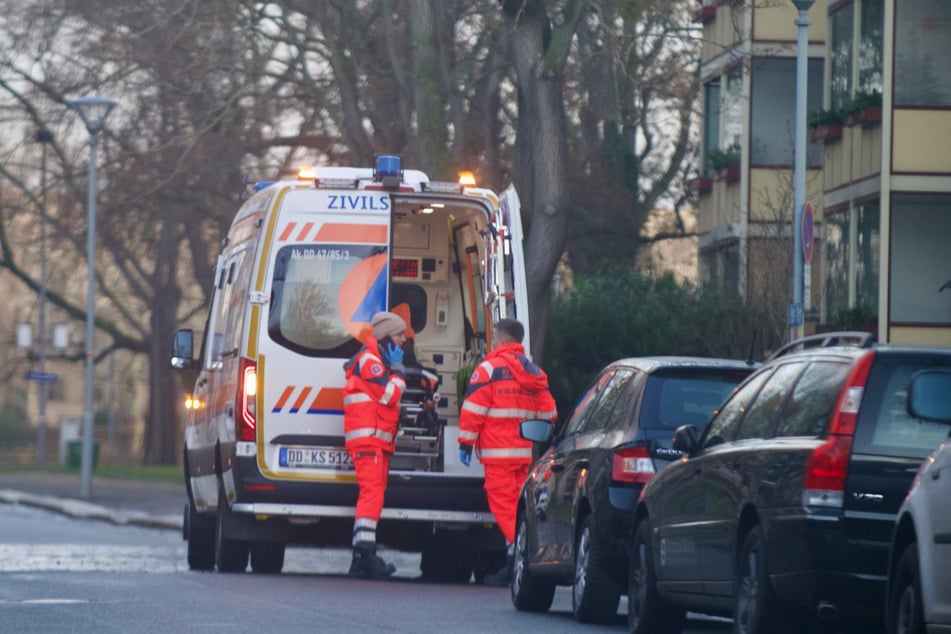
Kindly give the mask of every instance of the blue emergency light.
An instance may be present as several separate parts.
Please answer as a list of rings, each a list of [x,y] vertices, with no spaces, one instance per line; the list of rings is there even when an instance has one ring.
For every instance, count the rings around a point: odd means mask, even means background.
[[[382,183],[384,189],[398,189],[402,181],[401,160],[399,156],[393,155],[379,155],[376,160],[376,166],[374,172],[374,180]]]
[[[253,184],[252,189],[254,193],[256,193],[275,183],[272,181],[258,181]]]

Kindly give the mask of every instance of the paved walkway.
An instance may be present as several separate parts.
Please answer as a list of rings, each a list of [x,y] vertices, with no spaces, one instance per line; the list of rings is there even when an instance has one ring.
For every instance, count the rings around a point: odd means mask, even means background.
[[[182,530],[183,508],[187,500],[184,485],[177,483],[168,483],[93,477],[90,499],[83,499],[80,495],[80,474],[56,474],[33,472],[0,473],[0,503],[19,504],[38,507],[62,513],[72,517],[103,520],[113,523]]]

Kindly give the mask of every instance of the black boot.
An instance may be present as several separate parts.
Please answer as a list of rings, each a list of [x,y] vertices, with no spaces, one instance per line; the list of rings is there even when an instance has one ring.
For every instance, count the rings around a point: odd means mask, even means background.
[[[510,585],[512,578],[514,566],[514,555],[508,554],[506,558],[506,563],[496,572],[487,574],[484,579],[484,585],[495,587],[506,587]]]
[[[395,571],[395,565],[384,562],[376,553],[376,544],[365,542],[360,542],[354,546],[352,561],[348,575],[352,576],[373,579],[380,579],[390,577]]]

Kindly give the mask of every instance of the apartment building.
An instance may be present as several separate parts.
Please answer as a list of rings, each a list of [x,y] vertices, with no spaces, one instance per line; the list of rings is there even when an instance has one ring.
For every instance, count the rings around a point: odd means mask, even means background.
[[[807,328],[875,327],[881,341],[951,346],[951,125],[951,20],[951,4],[941,0],[818,0],[809,10],[808,81],[809,142],[807,155],[806,200],[815,212],[817,241],[806,274]],[[744,297],[788,306],[792,293],[792,195],[796,69],[796,9],[790,0],[703,2],[695,14],[703,25],[704,45],[701,76],[704,84],[702,176],[699,180],[700,280],[728,284]]]

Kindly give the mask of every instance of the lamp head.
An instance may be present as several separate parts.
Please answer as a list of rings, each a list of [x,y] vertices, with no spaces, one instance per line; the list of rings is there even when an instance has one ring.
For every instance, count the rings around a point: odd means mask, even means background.
[[[69,102],[70,107],[77,111],[82,119],[88,131],[91,135],[95,135],[103,128],[106,119],[116,104],[116,101],[110,98],[101,96],[86,96],[75,99]]]
[[[816,0],[792,0],[793,5],[794,4],[798,11],[803,12],[808,12]]]

